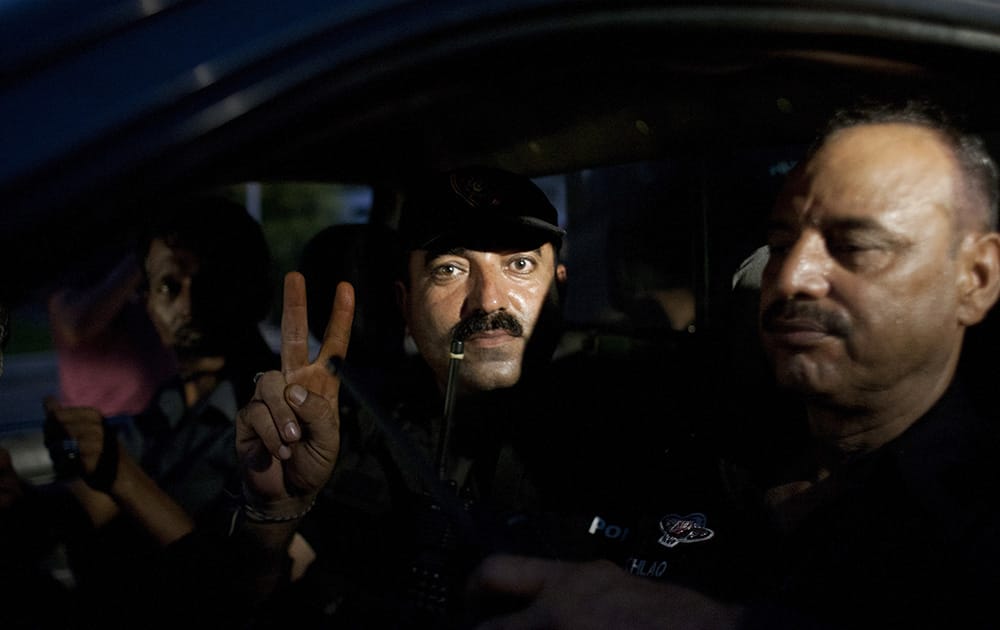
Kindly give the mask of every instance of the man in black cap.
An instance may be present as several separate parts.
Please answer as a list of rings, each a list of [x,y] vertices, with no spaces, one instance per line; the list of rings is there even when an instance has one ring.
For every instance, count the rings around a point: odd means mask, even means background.
[[[557,212],[542,192],[529,180],[498,170],[466,169],[433,181],[415,191],[401,217],[400,228],[407,249],[406,272],[399,292],[406,322],[420,353],[431,367],[440,390],[445,391],[452,340],[463,341],[465,354],[458,380],[460,390],[491,390],[514,385],[520,378],[525,351],[546,301],[565,280],[566,268],[556,261],[564,232],[557,224]]]
[[[286,276],[282,330],[282,370],[262,374],[252,401],[239,413],[237,447],[244,466],[244,503],[233,535],[255,582],[255,592],[274,592],[273,607],[257,614],[260,626],[300,618],[333,622],[344,627],[447,627],[463,576],[487,551],[501,547],[537,552],[540,541],[517,526],[544,503],[545,483],[534,462],[548,456],[534,434],[526,436],[542,419],[541,401],[553,398],[542,377],[559,335],[559,292],[567,273],[557,256],[564,234],[553,205],[530,179],[497,169],[470,167],[430,178],[408,192],[399,225],[405,251],[397,293],[408,331],[418,349],[394,400],[370,400],[345,357],[354,305],[351,285],[339,284],[324,340],[315,361],[308,361],[305,284],[300,274]],[[310,544],[316,558],[303,579],[287,583],[285,549],[297,530]],[[337,401],[340,384],[367,405],[354,417],[341,416]]]

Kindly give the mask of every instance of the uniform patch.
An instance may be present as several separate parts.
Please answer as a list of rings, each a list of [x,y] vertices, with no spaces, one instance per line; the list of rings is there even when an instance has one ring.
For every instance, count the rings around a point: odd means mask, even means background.
[[[703,542],[714,537],[714,531],[706,527],[707,519],[704,514],[698,513],[685,515],[669,514],[660,519],[659,526],[663,535],[659,539],[657,543],[671,549],[681,543]]]

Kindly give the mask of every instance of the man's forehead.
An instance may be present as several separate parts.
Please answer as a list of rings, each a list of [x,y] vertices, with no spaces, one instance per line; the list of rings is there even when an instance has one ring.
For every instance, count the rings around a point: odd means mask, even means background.
[[[799,220],[813,221],[832,215],[851,222],[894,212],[910,212],[924,209],[949,210],[953,204],[957,175],[957,166],[950,151],[933,130],[907,124],[872,125],[854,127],[836,132],[808,161],[790,175],[775,205],[772,216],[798,216]]]
[[[172,268],[188,272],[196,270],[199,265],[199,257],[193,251],[180,247],[172,247],[161,239],[154,239],[151,243],[146,259],[146,265],[148,270],[168,268]]]
[[[957,163],[952,150],[940,132],[921,125],[909,123],[872,123],[858,125],[837,131],[830,135],[802,169],[804,176],[814,179],[824,174],[835,173],[849,173],[855,181],[866,181],[863,175],[868,175],[871,180],[880,181],[885,185],[884,177],[888,175],[897,178],[925,176],[929,173],[942,177],[950,177],[956,174]]]
[[[848,199],[833,203],[825,203],[823,199],[806,194],[789,196],[776,206],[766,222],[767,232],[797,232],[807,229],[813,229],[821,232],[842,234],[859,232],[880,233],[910,233],[932,228],[941,229],[951,224],[952,214],[951,205],[926,198],[914,199],[884,197],[876,199],[868,198]]]

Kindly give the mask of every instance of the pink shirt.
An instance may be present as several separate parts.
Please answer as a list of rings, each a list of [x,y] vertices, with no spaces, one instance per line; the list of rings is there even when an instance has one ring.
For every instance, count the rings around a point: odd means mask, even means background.
[[[176,371],[173,354],[164,348],[143,306],[137,302],[130,302],[121,311],[110,328],[94,340],[74,348],[61,347],[57,339],[56,346],[60,384],[60,401],[67,406],[87,406],[96,408],[106,417],[126,414],[133,415],[145,409],[160,385]]]

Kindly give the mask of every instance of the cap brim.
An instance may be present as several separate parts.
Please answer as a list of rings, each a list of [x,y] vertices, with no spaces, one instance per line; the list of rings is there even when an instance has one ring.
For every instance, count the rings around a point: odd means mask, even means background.
[[[537,217],[521,217],[493,217],[484,221],[465,221],[446,230],[419,240],[412,248],[417,249],[451,248],[458,247],[481,250],[500,248],[507,248],[525,250],[533,249],[546,242],[551,242],[558,250],[567,231]]]

